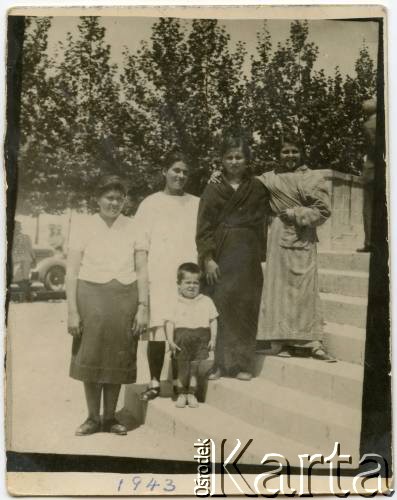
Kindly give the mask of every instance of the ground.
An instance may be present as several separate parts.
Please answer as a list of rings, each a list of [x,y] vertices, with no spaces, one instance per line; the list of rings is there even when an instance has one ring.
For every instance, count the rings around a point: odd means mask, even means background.
[[[7,338],[7,449],[14,451],[50,453],[107,455],[131,457],[146,457],[165,458],[169,457],[169,443],[164,441],[164,437],[143,426],[138,426],[129,419],[129,415],[122,415],[131,430],[125,437],[102,433],[90,436],[76,437],[73,432],[87,417],[82,383],[68,377],[72,337],[67,333],[66,322],[66,301],[41,302],[10,304],[8,321]],[[192,453],[176,443],[172,443],[173,456],[186,460],[191,459]],[[122,391],[119,402],[119,409],[123,407],[124,396]],[[140,377],[141,381],[147,377],[145,370],[141,370]],[[143,347],[139,353],[144,358]]]

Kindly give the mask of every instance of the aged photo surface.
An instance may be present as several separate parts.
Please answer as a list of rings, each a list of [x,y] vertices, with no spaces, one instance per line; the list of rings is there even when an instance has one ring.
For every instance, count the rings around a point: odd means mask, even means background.
[[[369,492],[361,478],[373,470],[371,488],[388,490],[391,474],[391,412],[387,181],[387,103],[386,16],[382,7],[341,7],[321,8],[224,8],[12,9],[8,17],[6,162],[8,259],[7,270],[6,421],[8,488],[14,494],[171,495],[270,494],[270,484],[284,494],[294,487],[300,495],[310,490],[310,482],[298,480],[312,475],[315,493]],[[271,471],[275,477],[266,484],[264,473]],[[281,472],[293,483],[280,482]]]

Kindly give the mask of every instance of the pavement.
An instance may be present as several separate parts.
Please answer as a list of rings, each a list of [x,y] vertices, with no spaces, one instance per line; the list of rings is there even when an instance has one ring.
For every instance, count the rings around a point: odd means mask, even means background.
[[[74,435],[75,430],[86,418],[87,414],[82,383],[72,379],[68,376],[72,338],[66,332],[66,303],[63,299],[44,302],[22,303],[11,303],[9,309],[7,333],[7,449],[19,452],[31,452],[94,455],[192,460],[193,449],[186,449],[186,445],[176,440],[164,439],[164,435],[136,422],[131,415],[123,409],[125,387],[123,387],[119,400],[120,419],[128,425],[130,430],[127,436],[119,436],[101,433],[90,436],[78,437]],[[147,370],[141,370],[141,380],[147,377]],[[138,356],[144,360],[143,345]]]

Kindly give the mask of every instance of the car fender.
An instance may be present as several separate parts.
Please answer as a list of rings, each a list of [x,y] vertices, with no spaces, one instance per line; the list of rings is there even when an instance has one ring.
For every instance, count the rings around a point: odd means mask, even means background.
[[[66,261],[60,257],[54,256],[53,257],[49,257],[44,259],[39,262],[33,271],[38,277],[40,281],[44,281],[45,276],[49,269],[54,266],[58,265],[62,267],[66,270]]]

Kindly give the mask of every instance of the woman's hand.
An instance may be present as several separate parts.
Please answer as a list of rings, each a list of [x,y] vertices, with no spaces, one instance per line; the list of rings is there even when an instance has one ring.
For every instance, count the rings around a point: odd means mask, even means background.
[[[80,317],[78,313],[79,312],[69,312],[68,317],[67,325],[68,333],[72,335],[72,336],[76,338],[80,338],[82,334],[82,326]]]
[[[212,340],[212,337],[208,344],[208,348],[210,352],[213,352],[215,349],[216,344],[216,340],[214,337]]]
[[[134,319],[132,328],[132,332],[133,334],[138,336],[142,334],[146,329],[148,324],[148,310],[147,306],[143,304],[139,304],[138,307],[137,312]]]
[[[283,210],[280,214],[280,216],[279,216],[282,221],[283,222],[289,224],[294,223],[296,218],[295,217],[295,210],[292,208],[288,208],[290,209]]]
[[[296,223],[300,226],[304,227],[309,226],[315,226],[316,224],[320,219],[320,215],[318,211],[309,207],[299,207],[296,211]]]
[[[168,341],[169,348],[172,354],[175,355],[178,350],[181,351],[181,349],[176,343],[172,341]]]
[[[222,172],[219,170],[214,170],[211,175],[211,176],[208,181],[208,184],[219,184],[221,181]]]
[[[210,259],[206,261],[205,266],[206,278],[208,285],[212,285],[216,284],[219,280],[221,276],[220,271],[220,269],[218,265],[213,259]]]

